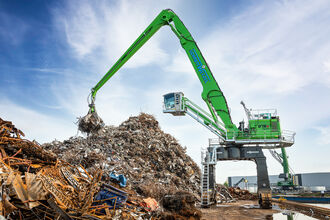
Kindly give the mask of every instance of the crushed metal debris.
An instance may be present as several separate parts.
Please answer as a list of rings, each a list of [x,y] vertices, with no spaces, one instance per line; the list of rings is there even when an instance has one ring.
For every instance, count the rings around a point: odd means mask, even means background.
[[[216,200],[217,204],[226,203],[230,203],[235,202],[239,200],[257,200],[258,198],[259,197],[255,194],[250,193],[248,190],[241,189],[238,187],[228,187],[224,185],[220,184],[216,184]]]
[[[119,126],[105,126],[97,134],[91,134],[86,138],[74,137],[62,142],[56,141],[40,146],[37,142],[23,139],[24,133],[15,127],[11,122],[0,119],[0,162],[1,200],[0,207],[1,215],[8,219],[170,219],[200,219],[200,212],[193,207],[198,198],[200,170],[190,157],[186,155],[185,151],[172,136],[161,131],[157,122],[153,116],[143,113],[136,117],[131,117]],[[183,206],[179,210],[171,208],[169,201]],[[127,182],[123,183],[123,176]]]
[[[257,194],[253,194],[248,191],[248,190],[241,189],[238,187],[234,188],[236,187],[229,187],[228,190],[231,196],[236,199],[243,200],[257,200],[258,198]]]
[[[100,168],[104,171],[103,179],[110,179],[110,175],[113,171],[118,174],[124,174],[127,179],[127,187],[146,197],[152,197],[159,200],[165,195],[181,190],[185,190],[193,194],[199,199],[200,181],[200,170],[197,164],[187,155],[185,150],[174,137],[163,132],[160,128],[158,122],[153,116],[143,113],[136,117],[131,117],[117,127],[113,126],[105,126],[96,134],[91,134],[87,138],[79,137],[73,137],[62,142],[56,141],[42,145],[45,149],[50,151],[57,155],[65,161],[73,165],[81,165],[90,171]]]
[[[192,194],[183,191],[179,191],[172,195],[165,195],[162,200],[162,205],[166,211],[174,212],[176,214],[171,214],[174,215],[175,219],[179,219],[183,216],[189,218],[193,217],[199,219],[201,216],[201,211],[197,209],[196,210],[195,204],[196,198],[194,198]]]
[[[92,133],[97,134],[100,129],[104,126],[104,122],[103,121],[98,115],[96,111],[89,113],[83,117],[79,117],[78,120],[77,125],[78,123],[78,129],[82,132],[88,134]]]

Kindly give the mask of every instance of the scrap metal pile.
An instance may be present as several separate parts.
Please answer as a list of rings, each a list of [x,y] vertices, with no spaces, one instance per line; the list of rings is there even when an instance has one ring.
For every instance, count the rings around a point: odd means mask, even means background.
[[[238,200],[257,200],[258,198],[259,197],[255,194],[250,193],[248,190],[241,189],[238,187],[227,187],[221,184],[216,184],[216,199],[217,203],[227,203],[234,202]]]
[[[111,126],[105,126],[96,134],[91,134],[87,138],[79,137],[73,137],[62,142],[56,141],[43,145],[44,148],[54,153],[67,162],[74,165],[82,164],[89,172],[101,167],[104,172],[103,178],[106,179],[110,173],[115,172],[119,174],[124,174],[128,181],[128,188],[133,190],[144,196],[160,199],[165,195],[181,190],[189,191],[199,198],[200,176],[200,170],[196,163],[187,155],[184,148],[179,144],[175,138],[170,135],[163,132],[160,128],[158,122],[153,116],[143,113],[138,116],[130,118],[117,127]]]
[[[196,164],[184,153],[184,149],[170,135],[163,133],[159,128],[158,123],[151,115],[141,114],[140,116],[131,118],[118,127],[105,127],[99,136],[91,136],[87,138],[72,138],[62,143],[56,141],[52,143],[41,146],[36,142],[23,139],[24,133],[15,127],[11,122],[0,119],[0,164],[1,198],[0,207],[1,215],[8,219],[173,219],[178,216],[182,219],[199,219],[200,213],[193,205],[197,199],[194,194],[198,192],[198,185],[190,181],[198,181],[200,172]],[[179,189],[184,189],[188,197],[176,199],[187,205],[178,210],[173,210],[165,206],[161,207],[159,203],[175,193]],[[45,150],[45,146],[54,152]],[[116,171],[122,175],[118,175],[111,171]],[[189,202],[186,201],[189,196]]]
[[[1,200],[0,207],[1,215],[9,219],[60,219],[95,219],[110,218],[119,214],[126,213],[126,215],[137,216],[136,209],[144,209],[140,206],[123,206],[128,194],[110,185],[107,185],[101,182],[102,170],[96,169],[91,173],[87,172],[82,166],[74,166],[58,159],[53,153],[45,151],[42,147],[35,142],[23,139],[24,133],[18,129],[9,121],[5,121],[0,118],[0,162]],[[148,212],[141,212],[140,216]],[[105,194],[113,196],[102,196]],[[121,210],[117,209],[121,206]]]
[[[227,187],[221,184],[216,184],[216,201],[218,204],[222,203],[226,203],[235,202],[236,200],[231,194]]]
[[[253,194],[248,191],[248,190],[241,189],[238,187],[229,187],[228,190],[232,197],[236,199],[243,200],[257,200],[258,198],[257,194]]]

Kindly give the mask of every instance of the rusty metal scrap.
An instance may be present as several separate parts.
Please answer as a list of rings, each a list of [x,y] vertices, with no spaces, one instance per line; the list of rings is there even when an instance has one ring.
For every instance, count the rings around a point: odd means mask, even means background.
[[[117,127],[105,126],[97,134],[91,134],[87,138],[79,137],[74,137],[62,142],[56,141],[48,144],[40,145],[36,142],[23,139],[24,133],[18,129],[9,121],[0,120],[0,214],[8,219],[51,219],[163,219],[169,217],[188,219],[198,219],[199,215],[188,210],[180,210],[180,213],[170,213],[175,211],[167,210],[165,215],[157,203],[167,195],[182,190],[188,191],[183,203],[193,205],[198,198],[200,170],[190,157],[186,155],[185,150],[172,136],[163,132],[153,116],[142,113],[136,117],[131,117]],[[123,189],[108,175],[112,172],[125,175],[128,181],[127,186]],[[188,198],[195,198],[188,201]]]
[[[0,119],[0,200],[0,217],[3,216],[8,219],[28,219],[108,219],[118,216],[124,216],[138,218],[144,215],[148,215],[148,212],[143,211],[143,207],[133,206],[125,206],[119,213],[116,204],[112,207],[105,205],[97,206],[93,205],[94,197],[104,182],[101,181],[103,171],[99,169],[88,171],[81,165],[72,165],[57,158],[54,153],[45,150],[36,142],[23,139],[24,133],[15,127],[11,122]],[[141,213],[135,213],[140,209]]]
[[[82,188],[79,183],[73,176],[71,172],[64,166],[60,168],[61,172],[67,181],[72,185],[75,190],[82,190]]]
[[[129,213],[137,211],[128,207],[120,213],[116,212],[114,207],[112,207],[113,211],[109,212],[107,206],[92,206],[94,199],[94,194],[99,191],[101,181],[102,171],[92,174],[93,178],[91,182],[85,181],[77,181],[78,186],[76,190],[71,185],[68,181],[64,179],[62,172],[57,172],[56,167],[59,171],[64,165],[60,163],[53,167],[46,167],[40,170],[35,174],[26,172],[24,175],[18,171],[11,169],[9,165],[0,160],[1,180],[2,201],[0,206],[1,214],[8,219],[16,219],[22,216],[26,219],[56,219],[60,217],[64,219],[73,219],[79,216],[79,219],[90,219],[91,215],[95,219],[99,219],[110,218],[114,215],[120,215],[124,212],[126,216],[132,215]],[[66,167],[66,175],[71,175],[71,177],[76,179],[76,174],[71,173],[70,169]],[[106,210],[105,214],[97,210]],[[147,214],[142,212],[139,216]],[[78,180],[85,177],[79,176]]]
[[[169,217],[167,213],[167,219],[200,219],[201,217],[201,211],[196,208],[195,205],[196,199],[193,194],[185,192],[186,191],[179,191],[174,194],[171,195],[167,195],[162,198],[162,204],[163,208],[167,211],[172,211],[172,217]]]
[[[53,182],[56,182],[49,177],[48,177],[42,174],[40,176],[41,181],[42,180],[45,191],[46,190],[50,193],[56,198],[57,202],[66,207],[67,208],[71,208],[73,209],[77,207],[67,196],[64,192],[58,189]]]
[[[236,200],[231,194],[228,188],[228,187],[225,186],[221,184],[216,184],[216,201],[218,204],[221,203],[227,203],[236,201]]]
[[[259,197],[255,194],[250,193],[248,190],[241,189],[238,187],[234,188],[236,187],[229,187],[228,190],[232,196],[234,198],[242,200],[257,200],[258,198]]]
[[[28,157],[31,156],[32,162],[41,162],[49,164],[57,161],[57,157],[52,153],[44,150],[38,143],[27,140],[21,138],[24,137],[24,133],[20,130],[15,127],[10,121],[5,121],[0,118],[0,147],[6,146],[6,153],[13,152],[17,154],[23,154]],[[4,152],[2,148],[0,157],[7,157],[3,154]],[[19,159],[25,159],[24,157]],[[11,158],[6,158],[9,159]]]
[[[13,136],[17,136],[15,137],[20,138],[21,136],[25,136],[23,132],[15,127],[12,123],[13,122],[8,121],[4,121],[4,120],[0,118],[0,137],[3,138],[7,137],[8,138]]]

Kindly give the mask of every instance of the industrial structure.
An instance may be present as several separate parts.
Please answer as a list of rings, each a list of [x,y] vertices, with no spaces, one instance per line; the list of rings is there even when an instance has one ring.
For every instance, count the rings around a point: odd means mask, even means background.
[[[292,169],[289,165],[288,160],[288,156],[287,156],[285,148],[281,148],[281,153],[275,152],[277,151],[273,149],[269,149],[270,154],[282,165],[283,169],[283,174],[282,172],[279,176],[280,180],[277,183],[278,189],[283,192],[288,191],[293,191],[298,189],[298,184],[297,177],[294,173]]]
[[[210,139],[208,148],[202,154],[201,201],[202,206],[207,207],[215,202],[215,166],[217,161],[228,160],[247,160],[254,161],[257,165],[258,187],[259,204],[263,208],[271,208],[271,193],[266,162],[266,158],[263,153],[262,149],[266,148],[268,149],[281,148],[292,146],[294,142],[294,132],[281,130],[280,121],[279,117],[274,109],[259,110],[251,111],[249,116],[248,125],[245,126],[244,121],[239,123],[238,127],[233,123],[231,117],[228,105],[226,99],[196,43],[191,34],[177,15],[171,9],[166,9],[160,12],[160,13],[93,88],[90,95],[89,112],[79,123],[80,130],[88,132],[85,128],[89,128],[92,126],[84,126],[86,123],[90,125],[92,120],[95,129],[101,128],[102,120],[97,116],[95,108],[95,100],[97,91],[139,50],[161,27],[168,25],[178,38],[182,47],[186,52],[191,63],[203,88],[201,96],[208,108],[209,113],[204,110],[195,104],[180,92],[169,93],[164,96],[164,107],[163,112],[172,114],[176,116],[180,116],[188,114],[208,129],[219,138],[216,139]]]
[[[300,187],[304,190],[306,191],[317,192],[322,192],[323,190],[327,192],[330,192],[330,172],[319,172],[317,173],[302,173],[296,174],[292,177],[295,179],[296,185]],[[247,189],[252,192],[256,192],[257,188],[257,176],[231,176],[233,177],[228,177],[228,185],[231,187],[235,186],[239,181],[243,178],[247,180],[247,183],[241,182],[237,185],[239,187],[243,189]],[[277,175],[269,175],[269,179],[271,188],[276,190],[278,186],[278,182],[283,180]]]

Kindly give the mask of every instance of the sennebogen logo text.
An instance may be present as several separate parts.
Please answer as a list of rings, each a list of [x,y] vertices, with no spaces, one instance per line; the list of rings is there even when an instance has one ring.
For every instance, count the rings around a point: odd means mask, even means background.
[[[197,54],[195,50],[196,49],[192,49],[188,51],[190,52],[190,53],[198,69],[198,70],[202,77],[205,83],[208,81],[210,81],[210,79],[205,69],[205,67],[200,60],[200,59]]]

